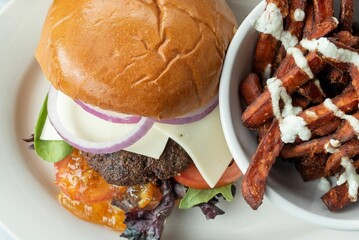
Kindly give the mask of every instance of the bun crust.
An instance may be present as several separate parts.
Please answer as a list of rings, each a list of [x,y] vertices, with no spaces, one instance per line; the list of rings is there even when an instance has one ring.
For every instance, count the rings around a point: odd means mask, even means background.
[[[74,1],[54,0],[44,24],[42,35],[35,54],[46,77],[54,87],[74,99],[105,109],[133,115],[139,115],[159,119],[180,116],[202,106],[218,93],[220,74],[226,50],[234,34],[234,30],[237,24],[234,16],[224,0],[106,0],[78,0]]]

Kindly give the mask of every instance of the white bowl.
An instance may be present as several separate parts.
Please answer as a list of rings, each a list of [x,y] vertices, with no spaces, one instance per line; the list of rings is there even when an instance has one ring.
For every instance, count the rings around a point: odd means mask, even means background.
[[[231,152],[240,169],[245,172],[249,165],[251,157],[255,151],[257,145],[256,136],[242,125],[241,115],[244,108],[239,99],[238,88],[240,82],[251,70],[253,54],[258,34],[252,27],[252,23],[258,18],[265,8],[265,2],[261,2],[248,16],[244,21],[238,30],[228,50],[222,74],[219,97],[220,97],[220,114],[225,137]],[[265,196],[280,208],[290,214],[316,224],[331,228],[345,230],[359,230],[359,207],[357,203],[352,204],[339,212],[330,212],[322,202],[320,198],[325,192],[319,189],[319,181],[303,182],[299,174],[295,169],[293,164],[279,161],[277,161],[270,173],[266,189]],[[261,207],[256,211],[261,211]]]

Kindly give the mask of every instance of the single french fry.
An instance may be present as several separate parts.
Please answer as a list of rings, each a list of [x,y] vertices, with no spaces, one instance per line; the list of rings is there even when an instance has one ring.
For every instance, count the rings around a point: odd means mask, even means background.
[[[357,66],[353,65],[352,64],[349,68],[349,73],[352,79],[352,84],[354,88],[358,95],[359,93],[359,70]]]
[[[314,137],[322,137],[332,133],[336,131],[342,122],[342,120],[337,118],[336,118],[326,124],[324,124],[321,126],[313,130],[312,135]]]
[[[271,35],[263,33],[259,33],[258,39],[254,55],[253,66],[253,72],[255,73],[263,79],[266,77],[268,72],[270,76],[273,72],[272,67],[274,63],[276,50],[279,43],[279,41]],[[287,16],[289,11],[288,6],[288,0],[267,0],[267,4],[271,3],[275,4],[280,10],[284,19]]]
[[[307,5],[306,16],[303,29],[303,38],[305,38],[313,31],[315,27],[314,12],[314,7],[312,1],[308,1]]]
[[[351,158],[359,154],[359,141],[358,139],[354,139],[349,142],[344,144],[337,149],[336,150],[328,159],[327,164],[326,162],[325,172],[328,174],[333,174],[339,172],[342,167],[341,166],[341,160],[343,157],[347,157]]]
[[[358,46],[359,42],[359,37],[357,36],[352,35],[351,32],[347,31],[341,31],[336,34],[335,35],[335,39],[336,37],[338,41],[346,45],[354,48]]]
[[[334,135],[330,135],[324,137],[311,140],[297,145],[291,144],[284,146],[282,151],[281,152],[280,156],[285,159],[289,158],[306,157],[312,154],[319,154],[323,152],[324,152],[324,147],[330,140],[334,138]]]
[[[304,157],[300,159],[299,159],[295,162],[295,166],[297,170],[300,174],[304,182],[305,181],[311,181],[325,176],[324,170],[326,161],[327,161],[327,155],[325,154],[318,154],[316,155],[312,154],[312,155]]]
[[[332,17],[328,17],[314,27],[314,28],[309,34],[306,38],[310,40],[314,39],[318,39],[325,36],[333,31],[338,27],[338,23],[336,19]]]
[[[324,104],[320,104],[307,109],[299,114],[307,123],[307,127],[313,130],[319,127],[324,123],[331,121],[335,118],[334,113],[326,108]],[[339,95],[338,95],[332,99],[333,104],[335,104],[339,109],[345,113],[356,111],[358,108],[359,99],[354,89],[346,91]],[[313,118],[313,112],[317,117]]]
[[[298,92],[310,101],[310,102],[315,103],[320,103],[324,101],[325,97],[325,95],[322,89],[313,81],[309,81],[300,88],[299,88]]]
[[[258,128],[266,122],[273,117],[273,113],[271,97],[270,93],[267,88],[251,105],[249,105],[242,115],[242,120],[244,125],[249,128]],[[281,78],[283,86],[287,91],[289,95],[293,93],[301,86],[310,80],[307,74],[301,70],[298,66],[294,66],[283,78]],[[312,52],[307,55],[308,64],[314,74],[318,73],[324,67],[324,63],[320,57],[314,52]]]
[[[258,133],[258,142],[261,142],[262,140],[268,132],[272,124],[272,121],[269,121],[267,122],[260,127],[259,126]]]
[[[257,44],[254,55],[253,65],[253,69],[254,73],[255,73],[263,79],[266,78],[266,75],[268,71],[270,76],[272,73],[272,66],[274,61],[276,49],[277,48],[278,40],[271,35],[262,33],[259,33],[258,41]]]
[[[283,146],[283,141],[282,143],[278,122],[274,121],[266,135],[262,140],[259,145],[256,152],[252,158],[250,165],[245,174],[242,181],[242,194],[247,203],[255,210],[261,205],[269,172],[276,159],[280,152]]]
[[[304,21],[297,21],[295,17],[295,12],[299,10],[305,12],[307,4],[307,0],[293,0],[290,2],[289,9],[289,14],[287,18],[286,19],[286,25],[285,29],[291,33],[291,34],[299,39],[301,39],[303,34]]]
[[[262,91],[262,87],[258,76],[254,73],[250,73],[246,78],[242,80],[240,84],[239,89],[240,94],[247,105],[249,105],[260,95]]]
[[[348,192],[348,187],[347,183],[343,183],[345,184],[334,186],[331,190],[324,194],[321,198],[324,203],[330,211],[336,211],[341,209],[349,203],[350,203],[350,198]]]
[[[341,0],[340,11],[340,18],[339,16],[340,22],[340,27],[342,30],[352,32],[353,23],[354,19],[354,0]]]
[[[314,10],[314,17],[316,25],[320,23],[329,17],[333,17],[334,15],[334,7],[333,0],[313,0]]]

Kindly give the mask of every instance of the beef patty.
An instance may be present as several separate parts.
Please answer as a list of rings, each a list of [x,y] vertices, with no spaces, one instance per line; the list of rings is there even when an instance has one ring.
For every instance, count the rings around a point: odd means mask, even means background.
[[[176,175],[188,167],[192,162],[191,158],[181,146],[171,139],[169,139],[164,150],[159,159],[157,159],[126,151],[123,150],[118,152],[107,154],[95,154],[82,152],[82,154],[92,168],[99,172],[108,183],[121,186],[132,186],[145,183],[159,179],[167,179]]]

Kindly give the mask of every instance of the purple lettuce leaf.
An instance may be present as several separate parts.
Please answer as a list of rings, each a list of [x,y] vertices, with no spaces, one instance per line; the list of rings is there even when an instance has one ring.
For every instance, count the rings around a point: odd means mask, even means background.
[[[171,184],[169,180],[164,180],[166,181],[162,181],[161,189],[163,194],[163,197],[158,207],[151,211],[142,211],[126,213],[126,217],[125,221],[126,227],[125,231],[121,235],[121,237],[127,238],[130,240],[159,240],[163,231],[166,220],[169,216],[174,208],[175,198],[173,190]]]

